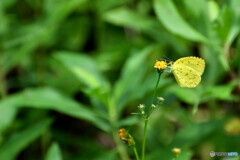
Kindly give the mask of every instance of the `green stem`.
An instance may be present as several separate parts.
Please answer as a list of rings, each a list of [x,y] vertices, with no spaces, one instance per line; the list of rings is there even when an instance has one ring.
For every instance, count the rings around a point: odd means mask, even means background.
[[[139,160],[139,158],[137,150],[135,146],[134,144],[133,149],[137,160]]]
[[[162,72],[159,72],[158,80],[157,81],[154,91],[150,105],[146,114],[148,116],[146,118],[147,120],[150,114],[151,108],[152,110],[152,106],[154,99],[154,98],[156,94],[157,89],[160,79]]]
[[[126,149],[123,144],[120,140],[118,136],[117,135],[116,131],[117,129],[116,125],[117,121],[117,112],[115,107],[115,103],[113,99],[110,98],[109,100],[109,104],[107,105],[109,105],[108,109],[109,115],[109,119],[111,126],[111,130],[114,141],[115,141],[117,150],[121,158],[121,159],[126,160],[130,160],[128,153],[126,150]]]
[[[154,98],[156,94],[157,89],[160,79],[160,75],[161,77],[162,72],[159,72],[158,80],[157,81],[154,91],[150,105],[146,114],[145,124],[144,128],[144,132],[142,144],[142,160],[144,160],[145,156],[145,148],[146,138],[146,134],[148,122],[148,120],[152,106],[154,99]]]
[[[147,129],[148,119],[145,120],[144,133],[142,145],[142,160],[144,160],[145,154],[145,147],[146,137],[146,133]]]
[[[114,140],[115,141],[117,150],[122,160],[130,160],[130,159],[124,145],[120,140],[115,131],[114,133],[112,133]]]

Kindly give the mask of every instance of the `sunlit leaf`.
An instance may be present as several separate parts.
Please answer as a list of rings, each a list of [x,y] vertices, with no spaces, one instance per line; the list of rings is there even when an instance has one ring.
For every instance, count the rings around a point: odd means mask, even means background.
[[[133,28],[134,29],[140,30],[144,29],[143,30],[153,26],[155,23],[149,16],[148,18],[143,16],[142,16],[131,10],[127,8],[123,7],[115,9],[114,9],[105,13],[103,16],[104,20],[110,23],[112,23],[116,25],[124,26]]]
[[[179,99],[186,103],[191,104],[195,104],[195,102],[199,100],[200,96],[200,94],[197,89],[193,88],[195,89],[189,88],[182,88],[177,85],[170,87],[168,91],[169,92],[177,96],[178,96]]]
[[[235,87],[237,83],[233,81],[234,82],[229,83],[226,85],[216,86],[212,86],[205,88],[205,89],[202,94],[201,97],[202,95],[202,101],[206,101],[210,99],[214,98],[222,100],[236,100],[240,99],[235,96],[231,94],[231,93]]]
[[[12,107],[0,107],[0,133],[6,129],[13,121],[16,115],[17,111],[17,109]]]
[[[108,83],[107,82],[98,70],[98,68],[97,66],[91,58],[86,55],[82,54],[73,53],[69,52],[57,52],[54,54],[54,58],[63,64],[70,71],[74,74],[76,75],[76,76],[79,80],[90,88],[108,87]]]
[[[182,17],[179,13],[175,5],[172,0],[155,0],[154,3],[154,10],[156,13],[158,18],[167,29],[171,32],[185,38],[193,41],[197,41],[201,42],[208,43],[208,42],[207,38],[200,33],[189,25]]]
[[[58,144],[57,143],[53,143],[50,147],[47,153],[45,160],[62,160],[62,158],[60,148]]]
[[[109,126],[99,118],[98,118],[97,114],[87,107],[75,101],[70,99],[53,89],[49,88],[39,88],[37,89],[28,89],[24,91],[14,95],[8,97],[0,102],[0,108],[3,107],[27,107],[43,109],[49,109],[57,111],[70,116],[88,121],[94,124],[98,127],[105,131],[109,131]]]
[[[74,74],[74,76],[78,79],[80,83],[85,85],[87,87],[82,87],[81,90],[92,96],[95,96],[106,105],[107,105],[109,91],[110,87],[109,83],[98,69],[97,65],[92,58],[86,55],[69,52],[65,52],[61,51],[63,52],[56,52],[54,55],[54,59],[55,59],[66,67],[70,72]]]
[[[114,95],[117,105],[119,109],[123,107],[127,102],[131,100],[132,96],[134,96],[135,92],[139,92],[135,90],[140,87],[139,86],[143,78],[146,73],[146,64],[145,62],[148,55],[153,51],[154,47],[152,46],[151,46],[144,49],[140,52],[136,53],[129,58],[123,68],[123,70],[120,78],[117,82],[114,89]]]

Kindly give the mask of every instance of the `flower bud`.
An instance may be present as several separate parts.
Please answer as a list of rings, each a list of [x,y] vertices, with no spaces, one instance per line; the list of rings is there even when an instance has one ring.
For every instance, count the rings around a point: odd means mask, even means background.
[[[140,113],[145,114],[145,112],[143,111]]]
[[[240,133],[240,118],[235,117],[231,119],[227,121],[227,122],[224,127],[225,132],[226,132],[231,135],[236,135]]]
[[[135,143],[135,142],[133,138],[129,133],[128,135],[127,142],[129,147],[136,144]]]
[[[146,107],[142,104],[141,104],[137,107],[141,110],[142,110]]]
[[[157,105],[152,104],[152,108],[154,108],[155,110],[156,106]]]
[[[166,100],[162,97],[157,97],[159,105],[160,104],[161,104]]]
[[[135,144],[135,142],[133,138],[128,132],[129,131],[127,131],[123,128],[117,131],[119,132],[118,136],[119,135],[121,140],[128,144],[128,146],[136,145]]]
[[[179,156],[181,152],[181,149],[179,148],[173,148],[172,152],[176,155],[174,156]]]

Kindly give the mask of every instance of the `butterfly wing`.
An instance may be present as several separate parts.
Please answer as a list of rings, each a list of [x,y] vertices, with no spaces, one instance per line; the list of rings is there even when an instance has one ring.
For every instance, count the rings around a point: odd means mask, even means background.
[[[172,68],[172,72],[176,80],[181,87],[185,87],[192,88],[196,87],[200,82],[201,81],[201,77],[196,70],[190,67],[183,65],[175,65],[175,63],[174,63],[171,68]]]
[[[194,69],[194,72],[198,73],[200,77],[203,73],[205,68],[205,62],[202,58],[194,57],[183,57],[185,58],[181,58],[177,60],[174,64],[175,66],[182,65],[186,66],[190,68]]]

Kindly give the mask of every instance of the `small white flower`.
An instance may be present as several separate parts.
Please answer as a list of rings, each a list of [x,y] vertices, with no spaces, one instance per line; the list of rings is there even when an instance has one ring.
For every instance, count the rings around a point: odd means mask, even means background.
[[[144,105],[142,104],[141,103],[138,107],[140,108],[138,109],[144,109]]]
[[[156,108],[157,107],[153,104],[152,103],[152,108]]]
[[[163,102],[165,99],[162,97],[157,97],[158,101]]]

